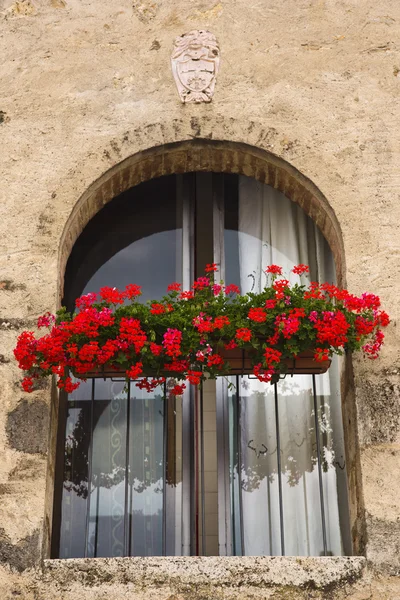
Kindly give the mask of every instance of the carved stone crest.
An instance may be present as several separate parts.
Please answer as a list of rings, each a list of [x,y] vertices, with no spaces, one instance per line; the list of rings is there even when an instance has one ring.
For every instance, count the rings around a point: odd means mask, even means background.
[[[185,103],[193,102],[197,103],[206,102],[211,102],[214,90],[219,67],[219,56],[220,52],[218,43],[216,37],[208,31],[202,30],[193,30],[176,38],[174,44],[174,49],[171,58],[172,70],[179,94],[182,102]]]

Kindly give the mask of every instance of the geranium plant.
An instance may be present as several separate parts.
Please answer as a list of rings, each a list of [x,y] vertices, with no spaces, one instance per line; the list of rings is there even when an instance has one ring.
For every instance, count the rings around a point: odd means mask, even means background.
[[[38,327],[48,327],[50,332],[38,338],[30,331],[24,331],[19,337],[14,353],[20,368],[27,372],[21,384],[26,392],[32,391],[36,380],[55,374],[58,378],[58,387],[70,393],[79,386],[79,381],[105,368],[117,374],[124,373],[127,379],[135,380],[138,387],[151,391],[169,376],[177,379],[172,393],[179,396],[188,382],[197,386],[202,380],[231,372],[226,350],[241,348],[249,354],[254,375],[261,381],[268,382],[287,370],[287,360],[295,358],[304,351],[312,349],[315,361],[326,361],[334,353],[361,350],[371,359],[377,358],[384,336],[382,328],[388,325],[389,317],[380,307],[379,296],[365,293],[358,297],[331,284],[313,282],[309,285],[292,284],[282,276],[282,268],[271,264],[266,270],[266,285],[261,292],[241,295],[238,286],[216,281],[217,264],[209,264],[204,275],[195,280],[190,290],[181,290],[180,283],[171,283],[163,299],[142,304],[138,301],[141,291],[140,286],[132,284],[121,290],[104,286],[98,294],[90,293],[76,299],[76,313],[70,314],[63,308],[54,316],[48,313],[38,319]],[[307,265],[297,265],[292,272],[298,276],[309,272]],[[71,373],[79,380],[73,381]]]

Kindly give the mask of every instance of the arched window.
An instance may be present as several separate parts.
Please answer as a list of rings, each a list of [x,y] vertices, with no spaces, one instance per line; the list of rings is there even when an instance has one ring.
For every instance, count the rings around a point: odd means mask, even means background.
[[[168,397],[168,385],[149,394],[118,379],[90,379],[61,403],[59,480],[56,484],[53,536],[53,557],[74,557],[181,555],[330,555],[351,554],[338,366],[335,360],[327,374],[288,377],[273,385],[263,384],[249,376],[233,376],[208,382],[199,390],[189,388],[181,398]],[[310,279],[335,282],[335,271],[331,251],[319,230],[302,209],[273,188],[243,176],[209,173],[191,173],[155,179],[124,192],[95,216],[78,239],[67,265],[64,303],[71,309],[77,296],[105,285],[123,287],[130,282],[143,285],[143,300],[161,298],[170,282],[179,280],[187,290],[193,278],[203,273],[205,263],[218,262],[224,282],[237,284],[243,292],[260,289],[265,283],[263,270],[269,264],[280,264],[287,273],[298,263],[310,264]]]

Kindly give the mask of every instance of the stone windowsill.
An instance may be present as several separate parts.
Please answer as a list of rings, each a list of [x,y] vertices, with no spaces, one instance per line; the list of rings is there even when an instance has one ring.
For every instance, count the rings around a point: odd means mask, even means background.
[[[65,589],[78,585],[81,587],[107,586],[126,584],[138,589],[167,587],[177,593],[186,591],[190,588],[250,588],[293,587],[305,589],[330,590],[338,586],[356,582],[362,576],[367,560],[363,557],[134,557],[132,558],[113,558],[44,560],[42,579]]]

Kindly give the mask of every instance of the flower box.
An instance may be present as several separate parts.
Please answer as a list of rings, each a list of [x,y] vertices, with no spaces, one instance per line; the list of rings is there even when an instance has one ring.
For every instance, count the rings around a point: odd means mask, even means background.
[[[32,391],[36,380],[55,374],[59,376],[58,387],[70,393],[79,385],[79,381],[73,382],[67,373],[75,373],[77,379],[119,377],[137,381],[136,385],[150,391],[160,384],[160,378],[169,377],[195,385],[207,379],[220,376],[253,374],[262,382],[274,382],[285,374],[320,374],[329,370],[331,355],[361,350],[372,359],[377,359],[384,337],[382,330],[389,322],[389,316],[380,309],[380,299],[372,293],[358,297],[329,283],[312,282],[307,286],[281,279],[282,268],[271,264],[265,271],[272,281],[259,292],[240,295],[239,287],[215,282],[216,264],[206,266],[206,275],[195,280],[190,290],[182,291],[180,282],[168,285],[167,295],[159,301],[137,302],[141,287],[131,283],[123,290],[107,287],[101,288],[99,293],[87,294],[76,300],[76,312],[71,314],[62,308],[55,316],[47,314],[39,318],[38,327],[49,327],[49,333],[39,338],[32,332],[22,332],[14,352],[20,366],[26,373],[22,386],[27,391]],[[297,277],[309,272],[307,265],[297,265],[291,272]],[[186,385],[177,383],[171,393],[179,396]]]
[[[315,361],[313,349],[301,353],[292,359],[286,359],[282,362],[284,366],[280,373],[291,375],[316,375],[326,373],[331,365],[331,359],[320,361]],[[226,370],[221,371],[221,375],[227,376],[234,375],[249,375],[253,374],[252,359],[252,354],[255,353],[250,350],[245,350],[238,347],[234,349],[227,349],[223,348],[218,351],[224,359],[229,362],[230,368]],[[85,374],[86,378],[126,378],[126,370],[110,364],[104,365],[100,365],[95,369]],[[158,374],[144,371],[143,376],[152,377],[160,376],[167,377],[173,377],[180,374],[178,373],[163,371]]]
[[[292,359],[283,359],[284,370],[280,372],[292,375],[309,374],[322,374],[328,371],[331,364],[331,359],[320,361],[315,361],[313,349],[301,353]],[[230,363],[230,369],[228,375],[244,375],[253,373],[251,352],[238,348],[229,350],[225,349],[220,354]]]

